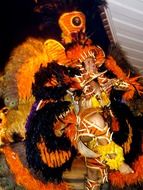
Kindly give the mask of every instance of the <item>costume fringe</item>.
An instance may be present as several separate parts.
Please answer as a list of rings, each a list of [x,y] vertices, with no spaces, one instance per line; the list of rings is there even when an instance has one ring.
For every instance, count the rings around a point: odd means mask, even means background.
[[[44,140],[42,138],[41,143],[38,143],[37,145],[39,150],[41,154],[41,157],[42,161],[50,167],[53,168],[62,166],[66,161],[70,159],[71,155],[71,153],[72,152],[68,151],[57,150],[53,152],[53,151],[49,153],[47,150]]]
[[[129,124],[129,132],[127,141],[123,144],[124,153],[126,154],[130,152],[131,147],[130,147],[132,142],[133,132],[132,128],[131,128]]]
[[[17,81],[18,91],[20,99],[24,99],[24,100],[29,98],[33,95],[32,94],[31,90],[32,84],[34,81],[34,75],[39,69],[41,64],[45,66],[47,65],[48,59],[47,55],[43,54],[41,55],[40,55],[35,58],[35,56],[33,59],[33,57],[26,62],[28,63],[23,64],[19,70],[18,71],[16,75]]]
[[[122,70],[116,63],[116,62],[113,57],[109,56],[106,60],[105,62],[105,66],[108,67],[106,68],[117,76],[117,78],[124,79],[126,78],[126,75]]]
[[[106,68],[114,74],[115,74],[117,78],[122,80],[128,83],[129,84],[130,84],[128,88],[128,91],[124,93],[123,98],[124,100],[128,101],[132,99],[136,91],[140,97],[143,93],[143,89],[142,85],[138,82],[139,78],[143,78],[140,76],[138,76],[130,78],[130,76],[127,76],[126,73],[124,73],[122,69],[118,66],[114,58],[110,56],[109,55],[105,62],[105,64]]]
[[[120,129],[118,120],[114,117],[112,117],[112,127],[111,125],[112,129],[113,132],[118,132],[119,130]]]
[[[18,185],[22,185],[26,190],[60,190],[69,190],[68,185],[66,183],[62,182],[58,184],[50,183],[43,183],[39,180],[33,177],[30,172],[28,168],[24,167],[24,166],[21,162],[19,158],[18,154],[17,154],[9,147],[4,147],[2,151],[5,154],[6,160],[9,166],[12,173],[14,174],[16,182]]]

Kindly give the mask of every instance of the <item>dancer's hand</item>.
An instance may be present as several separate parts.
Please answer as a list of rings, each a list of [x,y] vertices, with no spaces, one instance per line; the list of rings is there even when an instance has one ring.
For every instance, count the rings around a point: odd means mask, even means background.
[[[134,173],[134,172],[131,167],[127,164],[123,162],[119,168],[119,171],[123,174],[125,174]]]

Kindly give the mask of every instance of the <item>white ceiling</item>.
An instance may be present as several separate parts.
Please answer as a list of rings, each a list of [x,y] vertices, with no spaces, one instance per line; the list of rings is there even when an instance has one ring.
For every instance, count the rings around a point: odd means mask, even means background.
[[[108,7],[105,11],[108,22],[114,42],[118,42],[125,53],[128,59],[129,63],[130,63],[138,69],[143,76],[143,0],[107,0],[108,6]]]

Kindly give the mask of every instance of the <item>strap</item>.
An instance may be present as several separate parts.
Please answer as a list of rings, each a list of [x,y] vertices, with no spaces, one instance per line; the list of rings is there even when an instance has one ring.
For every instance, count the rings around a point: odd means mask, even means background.
[[[98,187],[100,187],[98,189],[100,189],[101,184],[97,181],[92,180],[86,177],[85,188],[87,190],[97,190],[97,186]]]

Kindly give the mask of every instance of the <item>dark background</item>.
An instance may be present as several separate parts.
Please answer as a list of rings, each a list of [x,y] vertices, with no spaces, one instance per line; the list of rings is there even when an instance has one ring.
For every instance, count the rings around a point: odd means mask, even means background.
[[[33,17],[32,10],[34,5],[32,1],[30,0],[4,0],[0,2],[0,69],[2,70],[8,58],[9,54],[13,47],[20,43],[20,42],[24,40],[24,39],[28,34],[30,30],[29,28],[33,21]]]

